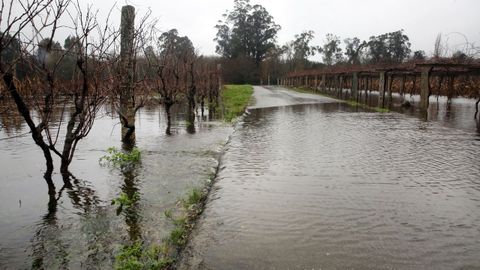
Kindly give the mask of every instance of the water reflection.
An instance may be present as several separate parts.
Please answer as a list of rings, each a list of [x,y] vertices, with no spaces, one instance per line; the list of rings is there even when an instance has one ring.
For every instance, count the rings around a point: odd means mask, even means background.
[[[2,100],[0,98],[0,131],[4,131],[6,135],[10,137],[16,134],[20,133],[24,126],[24,122],[21,118],[14,103],[8,99]]]
[[[214,158],[221,144],[231,131],[231,127],[215,121],[195,119],[193,130],[187,127],[185,108],[178,103],[171,108],[171,136],[165,136],[167,118],[164,108],[156,106],[147,106],[138,112],[136,126],[136,145],[142,152],[142,165],[128,170],[120,170],[101,167],[98,161],[109,147],[132,149],[135,145],[121,144],[119,121],[113,107],[102,107],[90,135],[80,142],[70,171],[75,174],[63,179],[60,174],[54,174],[50,188],[45,184],[45,180],[40,177],[44,168],[42,151],[33,143],[31,136],[13,107],[0,100],[0,162],[4,169],[0,171],[0,181],[2,185],[0,192],[0,240],[0,269],[81,269],[85,268],[112,269],[115,256],[120,244],[141,239],[149,243],[158,242],[164,238],[171,224],[159,213],[174,206],[179,197],[183,196],[187,190],[202,183],[216,163]],[[136,200],[134,204],[117,215],[115,206],[110,202],[124,192],[128,198]],[[62,118],[61,109],[53,113],[52,126],[56,125]],[[57,158],[54,165],[60,165]],[[9,114],[1,113],[10,110]]]
[[[64,194],[68,197],[73,207],[78,210],[77,214],[87,218],[93,213],[101,213],[97,209],[102,202],[97,196],[95,191],[91,187],[89,182],[84,180],[79,179],[72,175],[63,175],[64,186],[56,193],[49,188],[47,212],[41,219],[40,223],[36,225],[37,228],[32,240],[32,269],[42,269],[54,267],[64,269],[69,268],[70,263],[69,256],[72,243],[65,242],[62,238],[62,232],[64,229],[58,215],[58,210],[59,204]],[[90,264],[95,262],[95,253],[97,242],[97,238],[91,238],[87,243],[88,248],[91,252],[85,262]]]
[[[63,187],[59,192],[58,197],[56,193],[49,190],[49,199],[47,207],[47,213],[41,218],[42,222],[37,225],[37,230],[32,240],[33,260],[32,265],[32,269],[44,269],[44,257],[49,253],[46,246],[53,242],[53,246],[57,247],[60,252],[60,257],[61,262],[60,264],[61,268],[66,268],[68,264],[68,255],[65,251],[65,247],[62,242],[57,239],[51,240],[46,238],[50,235],[46,231],[52,230],[54,231],[59,230],[57,215],[58,203],[64,189]]]

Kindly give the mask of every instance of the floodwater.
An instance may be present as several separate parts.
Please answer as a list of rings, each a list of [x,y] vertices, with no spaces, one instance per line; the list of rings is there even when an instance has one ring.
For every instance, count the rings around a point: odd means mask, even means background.
[[[480,134],[473,118],[474,108],[471,101],[453,101],[451,114],[461,115],[467,109],[468,118],[436,116],[434,120],[398,113],[378,113],[356,108],[328,98],[291,92],[281,88],[255,87],[255,102],[248,110],[248,114],[238,125],[226,147],[217,181],[201,218],[185,253],[180,269],[480,269]]]
[[[119,119],[106,115],[107,109],[102,110],[102,116],[96,122],[89,136],[80,142],[71,168],[74,178],[71,186],[64,186],[60,176],[55,174],[56,195],[49,201],[47,186],[42,176],[45,169],[42,153],[32,140],[25,125],[17,118],[5,113],[1,114],[0,137],[0,269],[113,269],[114,258],[121,245],[130,241],[141,240],[148,244],[161,242],[173,225],[164,216],[164,210],[174,207],[179,198],[183,198],[189,189],[204,185],[204,181],[214,172],[218,163],[217,158],[232,130],[232,126],[216,121],[197,121],[194,134],[187,133],[185,118],[181,112],[173,112],[172,136],[165,136],[166,122],[163,107],[143,108],[137,115],[136,127],[137,145],[142,152],[141,165],[127,171],[100,166],[99,159],[111,145],[121,148]],[[140,197],[133,207],[117,215],[115,206],[110,202],[122,192],[131,195],[137,193]],[[58,160],[54,171],[58,172],[59,164]]]

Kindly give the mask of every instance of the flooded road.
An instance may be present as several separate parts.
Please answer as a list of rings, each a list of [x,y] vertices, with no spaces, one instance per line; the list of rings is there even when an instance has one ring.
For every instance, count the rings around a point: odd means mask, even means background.
[[[106,115],[97,120],[89,136],[80,142],[71,169],[75,177],[71,186],[65,186],[58,173],[59,163],[57,159],[54,178],[56,189],[53,199],[49,201],[47,186],[42,176],[46,166],[41,151],[33,142],[22,121],[7,115],[0,115],[0,162],[1,166],[0,177],[0,269],[112,269],[115,261],[115,256],[122,245],[137,240],[143,241],[147,246],[152,243],[159,245],[174,225],[162,213],[174,206],[192,187],[202,187],[205,181],[214,173],[217,166],[217,157],[232,129],[230,125],[217,121],[197,121],[194,135],[187,132],[185,118],[181,112],[173,112],[172,136],[165,136],[166,121],[163,107],[156,106],[138,111],[136,124],[137,146],[142,151],[141,165],[127,171],[100,166],[99,158],[106,154],[105,150],[113,146],[120,148],[120,126],[117,118]],[[117,215],[115,206],[110,201],[122,194],[138,194],[139,200],[132,208]]]
[[[471,120],[465,129],[457,129],[441,121],[426,121],[417,117],[396,113],[384,113],[368,112],[328,98],[291,92],[280,88],[267,89],[256,86],[254,95],[256,102],[248,109],[248,115],[239,123],[226,148],[217,181],[185,255],[181,269],[480,269],[480,136]]]

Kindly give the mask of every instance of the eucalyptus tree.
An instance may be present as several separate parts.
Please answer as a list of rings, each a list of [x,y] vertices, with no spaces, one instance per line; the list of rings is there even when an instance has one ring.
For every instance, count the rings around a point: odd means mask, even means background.
[[[340,46],[341,42],[339,37],[333,34],[330,33],[326,35],[326,39],[324,44],[323,47],[323,60],[326,65],[331,65],[342,61],[343,60],[342,53],[342,49]]]
[[[383,34],[378,36],[374,36],[370,37],[368,44],[368,52],[369,62],[374,63],[401,63],[410,56],[411,49],[410,48],[411,44],[409,40],[408,36],[403,33],[403,30],[400,30],[392,32]]]
[[[362,42],[359,38],[355,37],[354,38],[350,38],[344,39],[345,47],[345,55],[347,58],[347,63],[352,64],[359,64],[361,63],[362,51],[368,44],[368,43],[364,41]]]
[[[293,70],[300,70],[308,67],[308,57],[313,56],[317,53],[321,53],[323,49],[319,46],[310,45],[314,38],[314,31],[308,30],[294,36],[294,40],[290,41],[290,42],[283,46],[283,50],[286,54],[288,61],[292,61],[291,65]]]
[[[228,11],[218,23],[215,27],[217,30],[217,34],[215,40],[217,43],[216,52],[226,58],[231,60],[238,59],[247,59],[253,63],[258,70],[261,63],[266,57],[269,50],[275,48],[277,33],[281,27],[275,23],[274,19],[264,7],[260,5],[251,5],[249,0],[234,0],[234,7],[232,11]]]

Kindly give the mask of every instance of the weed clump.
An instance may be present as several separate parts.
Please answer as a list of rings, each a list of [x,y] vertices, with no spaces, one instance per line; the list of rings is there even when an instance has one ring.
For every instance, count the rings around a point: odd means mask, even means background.
[[[116,198],[112,199],[111,204],[112,205],[116,205],[117,207],[117,215],[121,213],[124,209],[126,210],[133,206],[140,198],[139,194],[136,192],[132,194],[134,195],[129,196],[129,195],[123,192]]]
[[[172,265],[173,261],[167,256],[168,252],[164,246],[153,245],[147,248],[145,248],[142,242],[138,241],[130,245],[124,245],[118,255],[116,256],[115,269],[120,270],[149,270],[164,269],[171,265]]]
[[[141,152],[137,147],[133,148],[130,152],[121,151],[115,147],[111,147],[107,149],[107,154],[100,158],[99,162],[103,166],[108,166],[124,168],[140,163],[141,159]]]

